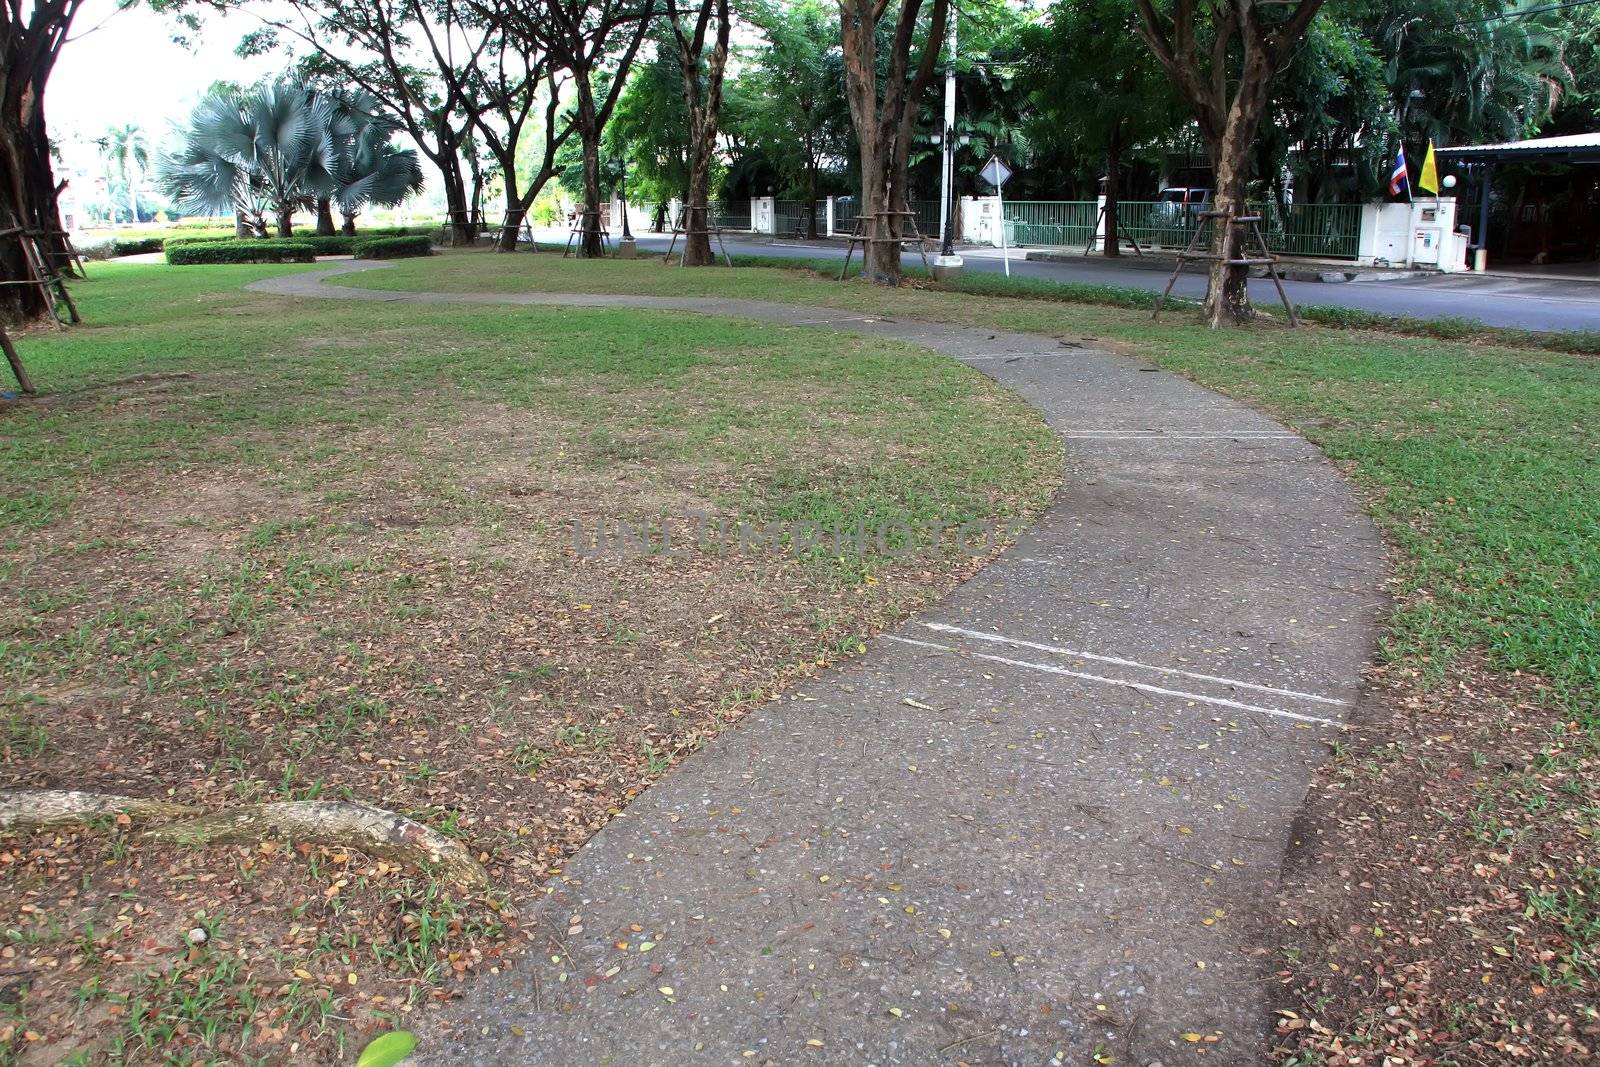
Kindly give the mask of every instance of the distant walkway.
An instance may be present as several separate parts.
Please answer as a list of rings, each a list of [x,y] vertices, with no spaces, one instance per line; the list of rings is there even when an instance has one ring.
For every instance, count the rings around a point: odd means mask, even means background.
[[[1269,1026],[1269,973],[1279,935],[1270,897],[1306,785],[1355,700],[1382,603],[1382,543],[1340,476],[1312,446],[1259,413],[1130,358],[1038,337],[742,299],[414,293],[323,286],[323,280],[369,264],[258,281],[251,289],[290,296],[409,302],[637,307],[700,312],[873,335],[927,346],[967,362],[1026,397],[1067,441],[1065,488],[1015,546],[920,617],[873,641],[865,654],[762,707],[659,782],[587,844],[525,921],[535,946],[508,971],[476,979],[445,1017],[453,1035],[424,1037],[429,1062],[518,1064],[854,1063],[1090,1064],[1097,1049],[1118,1064],[1254,1064]]]
[[[1547,277],[1521,269],[1486,275],[1468,273],[1386,281],[1361,281],[1339,284],[1291,281],[1286,287],[1296,303],[1347,307],[1376,313],[1426,319],[1469,318],[1493,326],[1549,331],[1600,330],[1600,282],[1569,276],[1570,271]],[[1154,271],[1101,257],[1073,257],[1071,262],[1025,262],[1017,249],[1011,252],[1013,275],[1055,281],[1115,285],[1158,292],[1165,285],[1170,269]],[[729,237],[729,252],[801,258],[843,258],[843,241],[835,247],[761,236]],[[962,250],[969,270],[991,274],[1003,271],[1000,249],[977,248]],[[1175,293],[1197,299],[1204,297],[1204,277],[1195,269],[1181,277]],[[1252,281],[1253,296],[1267,307],[1278,301],[1269,281]],[[638,236],[641,249],[664,251],[669,238],[652,234]],[[564,232],[541,236],[541,240],[566,241]]]

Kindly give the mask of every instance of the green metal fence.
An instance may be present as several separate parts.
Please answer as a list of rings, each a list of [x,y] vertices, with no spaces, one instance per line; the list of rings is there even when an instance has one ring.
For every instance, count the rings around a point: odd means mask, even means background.
[[[908,201],[907,209],[915,214],[918,230],[925,237],[932,239],[938,238],[940,234],[939,225],[940,204],[937,199]],[[835,200],[834,219],[834,236],[846,236],[852,233],[858,213],[859,203],[855,197],[842,197]],[[822,232],[823,217],[819,214],[819,232]],[[785,232],[780,224],[780,232]]]
[[[775,200],[776,235],[781,236],[807,236],[806,218],[808,209],[813,209],[816,222],[816,231],[819,237],[825,237],[827,233],[827,199],[818,199],[814,205],[804,200]]]
[[[1323,258],[1355,259],[1359,254],[1360,204],[1299,204],[1282,213],[1272,203],[1252,206],[1262,217],[1261,230],[1270,250],[1278,254]],[[1005,204],[1008,240],[1018,245],[1086,246],[1096,232],[1098,217],[1096,203],[1089,201],[1020,201]],[[1164,201],[1121,201],[1117,204],[1118,231],[1125,237],[1132,236],[1141,246],[1152,249],[1179,249],[1188,245],[1196,230],[1210,227],[1200,216],[1201,209]]]
[[[1321,258],[1356,259],[1359,255],[1361,206],[1356,204],[1297,204],[1281,215],[1276,205],[1270,203],[1262,209],[1262,227],[1269,249],[1280,254]]]
[[[750,204],[749,200],[729,201],[720,201],[712,200],[708,205],[714,224],[724,229],[737,230],[749,230],[751,226]]]
[[[1093,201],[1022,201],[1004,203],[1007,243],[1019,245],[1062,246],[1081,246],[1086,244],[1095,232],[1098,220],[1097,202]]]
[[[1121,200],[1117,206],[1118,233],[1123,237],[1131,237],[1146,249],[1181,248],[1189,243],[1196,230],[1209,224],[1199,217],[1200,208],[1186,208],[1182,205],[1164,201],[1137,201]]]

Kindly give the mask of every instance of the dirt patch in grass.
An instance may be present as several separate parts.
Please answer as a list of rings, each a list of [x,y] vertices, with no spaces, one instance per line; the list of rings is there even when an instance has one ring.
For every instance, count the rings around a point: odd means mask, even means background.
[[[848,501],[851,464],[937,465],[940,454],[910,438],[878,450],[860,438],[878,417],[821,398],[818,431],[768,463],[761,440],[706,451],[695,436],[714,410],[683,419],[629,417],[598,425],[575,413],[439,397],[395,417],[310,424],[291,450],[257,421],[244,421],[229,454],[262,454],[261,464],[132,464],[74,479],[48,522],[3,545],[6,597],[0,616],[0,787],[74,788],[161,798],[212,809],[261,800],[354,798],[397,810],[465,842],[490,872],[490,894],[461,894],[417,871],[347,850],[279,842],[198,849],[150,846],[130,823],[0,838],[0,883],[8,927],[0,954],[0,1061],[334,1061],[442,997],[464,976],[524,947],[518,913],[566,858],[657,777],[792,681],[862,649],[867,638],[960,581],[981,563],[947,541],[900,560],[738,547],[680,539],[673,554],[594,550],[595,527],[706,514],[769,520],[799,495],[796,470]],[[994,515],[1017,518],[1040,508],[1057,481],[1058,454],[1045,449],[988,494]],[[159,420],[164,409],[249,387],[242,377],[202,375],[150,396],[136,416],[108,401],[95,418]],[[1014,398],[983,410],[1001,420],[1033,419]]]
[[[1600,924],[1600,861],[1593,839],[1600,822],[1600,796],[1593,737],[1571,712],[1561,713],[1547,684],[1532,676],[1491,672],[1464,656],[1453,663],[1446,684],[1421,690],[1414,675],[1393,667],[1377,674],[1357,713],[1358,727],[1317,781],[1299,821],[1282,886],[1276,1057],[1293,1065],[1589,1063],[1600,1045],[1600,1022],[1594,999]]]

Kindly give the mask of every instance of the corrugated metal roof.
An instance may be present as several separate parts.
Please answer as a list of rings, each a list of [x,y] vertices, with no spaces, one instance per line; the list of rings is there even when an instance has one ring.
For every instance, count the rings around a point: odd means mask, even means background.
[[[1600,132],[1530,139],[1496,144],[1451,147],[1437,149],[1440,156],[1472,158],[1501,158],[1563,157],[1576,161],[1600,161]]]

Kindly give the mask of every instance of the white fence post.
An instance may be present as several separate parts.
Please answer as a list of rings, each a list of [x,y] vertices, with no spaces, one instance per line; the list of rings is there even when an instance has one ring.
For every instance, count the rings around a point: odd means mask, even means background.
[[[826,199],[826,236],[830,238],[835,237],[836,225],[836,198],[830,195]]]

